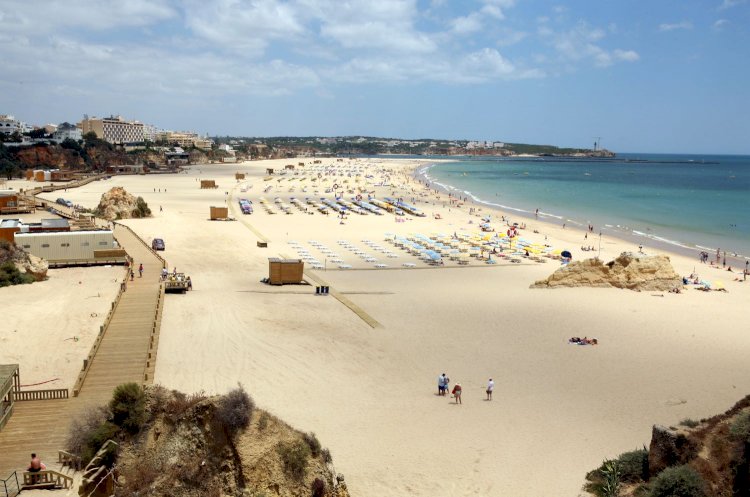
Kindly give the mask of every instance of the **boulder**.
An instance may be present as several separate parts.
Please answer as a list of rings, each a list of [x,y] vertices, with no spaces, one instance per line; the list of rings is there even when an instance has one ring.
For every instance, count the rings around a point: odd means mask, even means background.
[[[130,194],[122,187],[114,187],[102,195],[100,202],[96,210],[97,215],[108,220],[149,217],[152,213],[141,197],[136,197]]]
[[[653,256],[624,252],[614,260],[605,264],[600,260],[595,258],[573,262],[559,269],[547,278],[533,283],[530,288],[583,287],[604,287],[621,288],[639,291],[669,291],[681,286],[681,277],[674,271],[668,256],[661,255]]]

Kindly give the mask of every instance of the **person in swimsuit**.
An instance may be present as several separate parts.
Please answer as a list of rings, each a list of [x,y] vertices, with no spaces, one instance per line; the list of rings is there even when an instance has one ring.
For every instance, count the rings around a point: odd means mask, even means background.
[[[452,393],[455,399],[456,404],[462,404],[461,397],[462,392],[462,388],[460,383],[456,383],[451,393]]]

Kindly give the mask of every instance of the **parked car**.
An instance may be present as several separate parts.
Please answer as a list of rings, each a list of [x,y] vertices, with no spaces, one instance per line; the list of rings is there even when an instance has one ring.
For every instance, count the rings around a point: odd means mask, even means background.
[[[62,205],[67,205],[66,202],[67,201],[63,198],[58,198],[56,201],[57,204]]]
[[[72,201],[66,200],[65,202],[64,200],[64,205],[65,205],[70,208],[72,208],[74,205]]]
[[[162,238],[154,238],[152,242],[152,249],[158,251],[160,250],[163,251],[165,250],[165,244]]]

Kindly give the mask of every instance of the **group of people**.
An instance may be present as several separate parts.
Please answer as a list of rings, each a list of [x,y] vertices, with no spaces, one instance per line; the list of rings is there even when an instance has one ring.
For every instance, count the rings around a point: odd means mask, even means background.
[[[598,339],[594,338],[582,337],[584,338],[578,337],[572,337],[568,340],[570,344],[585,345],[597,345],[598,343]]]
[[[460,383],[456,382],[451,391],[450,388],[450,378],[443,372],[438,378],[438,396],[446,396],[449,391],[454,399],[456,404],[462,404],[462,387]],[[486,400],[491,401],[495,384],[492,378],[489,378],[486,389]]]

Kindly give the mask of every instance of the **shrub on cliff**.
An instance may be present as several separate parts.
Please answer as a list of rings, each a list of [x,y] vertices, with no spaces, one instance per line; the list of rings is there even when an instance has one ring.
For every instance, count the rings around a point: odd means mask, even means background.
[[[145,405],[145,394],[141,386],[133,382],[119,385],[115,388],[114,393],[109,405],[112,416],[113,423],[129,433],[134,434],[139,431],[146,418]]]
[[[650,490],[649,497],[706,497],[706,484],[701,475],[688,465],[679,466],[666,468],[653,479],[650,485]]]
[[[250,421],[255,405],[253,400],[240,384],[237,388],[229,392],[219,400],[216,416],[230,434],[234,434],[240,430],[246,428]]]
[[[295,440],[291,442],[282,442],[277,445],[277,450],[282,461],[285,471],[293,477],[300,479],[304,476],[311,453],[309,446],[303,440]]]

